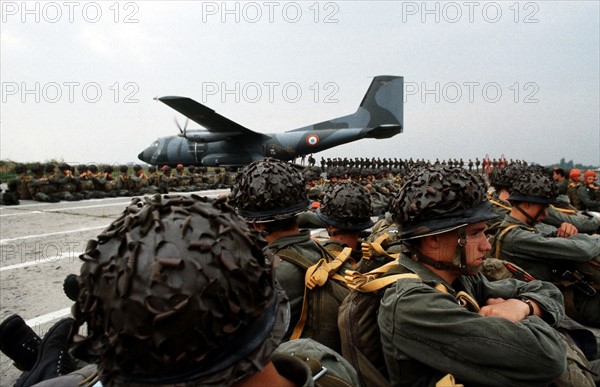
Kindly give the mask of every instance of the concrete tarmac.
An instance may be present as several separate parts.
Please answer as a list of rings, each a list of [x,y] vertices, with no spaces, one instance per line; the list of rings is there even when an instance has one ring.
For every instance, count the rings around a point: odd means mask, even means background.
[[[41,338],[55,322],[70,315],[70,308],[73,302],[67,298],[62,289],[63,280],[70,273],[78,274],[81,262],[77,257],[84,251],[87,241],[94,238],[124,211],[125,207],[132,201],[130,197],[113,198],[86,200],[74,202],[44,203],[22,200],[19,206],[0,206],[0,323],[13,314],[19,314]],[[0,387],[14,385],[21,373],[4,354],[0,353]],[[228,193],[228,189],[203,191],[194,193],[203,196],[214,197]]]

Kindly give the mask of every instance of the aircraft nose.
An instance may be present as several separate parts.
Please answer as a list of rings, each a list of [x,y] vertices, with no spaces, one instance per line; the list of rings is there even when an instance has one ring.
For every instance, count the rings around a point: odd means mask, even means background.
[[[147,163],[149,162],[149,154],[148,149],[145,150],[139,153],[138,158],[138,159]]]

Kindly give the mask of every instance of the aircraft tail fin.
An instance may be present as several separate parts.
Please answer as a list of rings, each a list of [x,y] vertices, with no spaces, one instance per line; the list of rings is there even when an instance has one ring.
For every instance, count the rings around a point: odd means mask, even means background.
[[[361,103],[359,108],[355,114],[360,114],[362,109],[366,110],[370,116],[370,120],[366,127],[373,127],[391,125],[398,125],[403,128],[403,77],[393,76],[376,76],[373,80]]]
[[[371,129],[366,136],[373,138],[388,138],[403,131],[403,77],[399,76],[376,76],[371,83],[359,107],[355,113],[341,117],[296,129],[293,131],[310,130],[354,128],[364,128]],[[378,128],[387,128],[383,134],[384,130]]]

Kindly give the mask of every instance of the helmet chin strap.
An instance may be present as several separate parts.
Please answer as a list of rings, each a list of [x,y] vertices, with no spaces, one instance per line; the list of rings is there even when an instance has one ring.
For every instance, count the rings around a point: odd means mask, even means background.
[[[468,270],[466,252],[467,237],[465,233],[465,227],[462,227],[457,230],[458,234],[457,249],[455,250],[452,262],[446,262],[438,261],[426,256],[419,251],[418,250],[412,251],[412,259],[424,263],[433,267],[438,270],[450,270],[448,269],[458,270],[465,275],[474,274]]]
[[[541,207],[538,211],[535,217],[531,217],[526,211],[521,208],[520,204],[515,205],[517,206],[513,206],[526,217],[527,221],[526,223],[530,226],[534,226],[537,222],[537,220],[541,214],[545,211],[545,207]]]

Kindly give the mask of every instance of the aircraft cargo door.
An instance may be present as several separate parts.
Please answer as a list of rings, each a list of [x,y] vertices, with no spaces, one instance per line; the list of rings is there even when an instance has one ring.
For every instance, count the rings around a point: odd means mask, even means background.
[[[190,146],[190,151],[194,156],[196,164],[200,164],[203,157],[206,152],[207,148],[207,144],[205,143],[191,142],[189,148]]]

